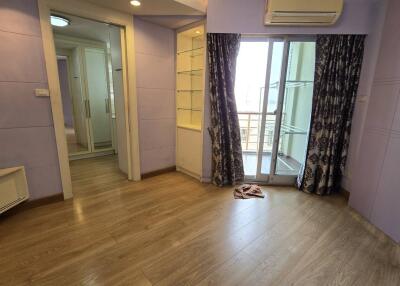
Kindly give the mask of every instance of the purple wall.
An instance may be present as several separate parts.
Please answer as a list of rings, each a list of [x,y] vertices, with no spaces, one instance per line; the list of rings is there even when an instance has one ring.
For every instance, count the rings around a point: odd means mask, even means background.
[[[36,199],[62,193],[61,182],[50,102],[49,98],[35,96],[34,89],[39,88],[47,88],[47,81],[37,4],[36,0],[18,0],[10,1],[0,0],[0,154],[0,168],[4,168],[22,165],[26,167],[29,190],[32,199]],[[135,18],[135,44],[136,52],[139,116],[140,149],[142,173],[153,171],[175,165],[175,71],[174,55],[175,35],[174,31]]]
[[[381,2],[376,0],[344,0],[344,11],[341,17],[334,26],[322,27],[273,27],[264,25],[264,15],[266,0],[214,0],[208,1],[207,18],[207,28],[208,32],[231,33],[253,33],[286,34],[315,34],[322,33],[341,34],[345,33],[354,34],[367,34],[375,23],[371,20],[376,13],[375,6],[375,2]]]
[[[368,34],[360,84],[357,98],[355,111],[353,117],[353,125],[350,143],[348,159],[342,185],[346,190],[351,191],[351,183],[355,170],[355,166],[360,146],[362,130],[364,125],[366,110],[366,102],[371,92],[371,88],[374,74],[374,69],[379,51],[380,33],[386,9],[385,4],[386,0],[344,0],[344,8],[343,13],[337,23],[333,26],[311,27],[282,27],[264,26],[263,21],[266,0],[217,0],[209,1],[207,12],[207,26],[208,32],[220,32],[258,34],[333,34]]]
[[[37,4],[35,0],[18,0],[8,1],[0,0],[0,112],[0,168],[24,165],[26,169],[30,196],[34,199],[54,195],[62,192],[55,138],[49,97],[35,97],[35,88],[47,88],[47,82]]]
[[[169,29],[135,18],[134,22],[137,80],[138,109],[139,117],[139,131],[141,166],[141,172],[145,173],[161,169],[175,165],[175,127],[176,123],[175,114],[175,34],[173,30]]]
[[[47,86],[37,5],[36,0],[18,0],[10,1],[0,0],[0,104],[0,168],[24,164],[27,169],[29,187],[32,198],[39,198],[61,192],[58,163],[49,98],[38,98],[34,96],[34,89]],[[138,89],[140,150],[142,171],[144,173],[174,165],[175,161],[174,42],[174,31],[135,18],[135,39]],[[345,12],[337,25],[326,28],[267,28],[262,23],[265,0],[242,1],[238,0],[218,0],[209,2],[208,15],[208,28],[210,32],[277,33],[370,33],[377,29],[383,4],[372,0],[346,0]],[[348,173],[353,175],[356,168],[355,164],[362,135],[367,100],[359,97],[356,108],[348,168]],[[367,38],[366,59],[363,66],[363,74],[359,92],[361,96],[368,97],[370,92],[379,39],[379,32],[375,36]],[[350,178],[346,184],[352,186]]]
[[[366,38],[364,56],[359,87],[354,110],[352,125],[352,129],[346,167],[342,183],[343,188],[351,192],[352,190],[352,180],[356,171],[357,166],[356,165],[361,143],[362,134],[368,105],[368,98],[370,97],[375,73],[375,68],[379,54],[379,50],[381,42],[383,24],[384,24],[386,12],[386,0],[381,0],[381,2],[374,4],[375,8],[373,9],[375,12],[372,19],[373,25]]]
[[[64,119],[65,126],[73,128],[73,114],[72,99],[70,95],[69,89],[68,70],[67,60],[65,59],[59,59],[57,60],[60,85],[61,93],[63,109]]]
[[[350,199],[350,205],[377,226],[400,243],[400,173],[399,169],[400,155],[400,55],[399,29],[400,21],[400,2],[396,0],[389,0],[386,19],[382,32],[382,39],[367,111],[361,143],[355,170]]]

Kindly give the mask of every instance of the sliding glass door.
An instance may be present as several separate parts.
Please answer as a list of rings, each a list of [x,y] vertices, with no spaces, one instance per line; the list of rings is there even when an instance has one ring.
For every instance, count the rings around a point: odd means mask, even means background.
[[[236,101],[242,141],[242,146],[245,175],[255,177],[257,173],[258,150],[261,131],[262,111],[264,101],[265,87],[265,81],[267,73],[267,67],[269,63],[269,57],[270,45],[268,41],[249,41],[241,41],[240,51],[238,55],[237,62],[235,89]]]
[[[292,184],[304,161],[307,144],[311,110],[315,57],[315,42],[311,40],[292,40],[288,38],[243,38],[238,58],[236,75],[235,92],[241,130],[243,157],[246,179],[250,181],[259,181],[280,184]]]

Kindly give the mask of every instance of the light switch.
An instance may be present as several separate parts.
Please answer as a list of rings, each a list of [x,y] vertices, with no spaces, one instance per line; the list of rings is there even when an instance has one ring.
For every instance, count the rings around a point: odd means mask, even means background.
[[[35,89],[35,95],[39,97],[49,97],[49,90],[47,89],[41,89],[37,88],[39,89]]]

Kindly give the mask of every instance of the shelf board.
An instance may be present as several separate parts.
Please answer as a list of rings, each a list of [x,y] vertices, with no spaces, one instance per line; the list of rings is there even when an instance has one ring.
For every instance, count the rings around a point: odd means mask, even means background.
[[[194,69],[194,70],[178,71],[177,70],[177,74],[184,75],[201,76],[203,71],[203,69]]]
[[[198,47],[200,48],[196,48],[188,50],[179,51],[178,50],[177,55],[189,55],[193,57],[196,56],[200,56],[204,55],[204,52],[203,51],[204,47]],[[192,53],[191,55],[189,54]]]
[[[187,89],[189,90],[177,90],[178,93],[190,92],[191,93],[200,92],[204,91],[200,89],[198,90],[193,90]]]
[[[199,132],[201,131],[201,126],[197,125],[189,124],[180,124],[176,126],[178,127],[176,128],[188,129],[186,130],[191,130]]]
[[[314,81],[306,80],[286,80],[285,83],[285,88],[292,88],[303,87],[312,86],[314,83]],[[280,81],[278,81],[270,83],[269,89],[270,88],[274,88],[277,89],[279,86]]]
[[[191,40],[196,39],[200,38],[200,39],[204,38],[204,34],[199,34],[197,35],[191,38],[193,39]]]
[[[187,108],[178,108],[180,107],[176,108],[179,110],[190,111],[201,112],[202,110],[201,109]]]

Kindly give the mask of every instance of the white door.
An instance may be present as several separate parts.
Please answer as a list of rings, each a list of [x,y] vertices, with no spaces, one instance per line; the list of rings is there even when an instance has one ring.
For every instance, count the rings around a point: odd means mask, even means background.
[[[89,115],[87,102],[84,91],[84,73],[82,69],[82,61],[80,48],[75,48],[71,50],[71,54],[69,58],[69,63],[71,79],[71,93],[73,109],[73,118],[74,126],[73,130],[66,129],[66,133],[69,155],[74,155],[87,153],[91,152],[89,125],[89,120],[88,122]],[[74,136],[70,135],[73,133]]]
[[[95,151],[113,148],[112,147],[111,116],[108,82],[106,55],[104,49],[88,48],[84,48],[85,58],[85,63],[87,92],[88,100],[89,100],[91,136],[92,150]]]

